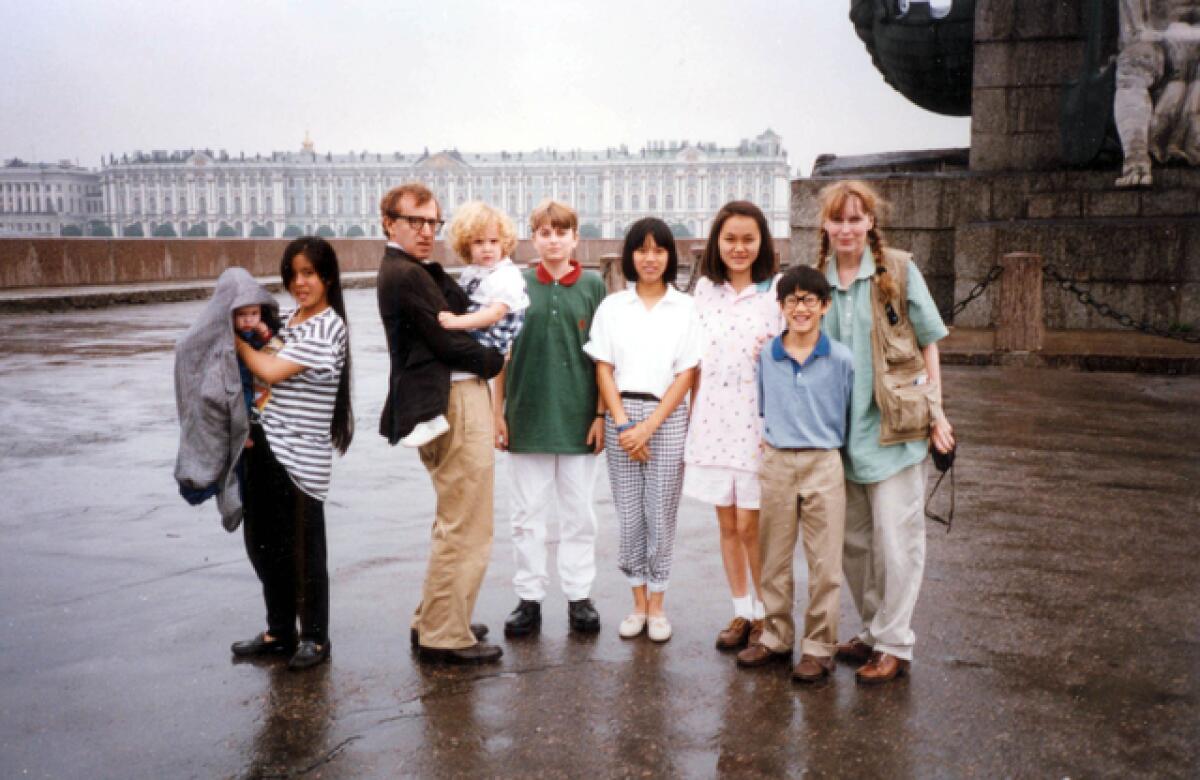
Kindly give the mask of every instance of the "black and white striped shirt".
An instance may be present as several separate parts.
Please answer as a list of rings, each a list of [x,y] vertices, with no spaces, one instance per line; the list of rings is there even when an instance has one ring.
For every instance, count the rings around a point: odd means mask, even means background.
[[[262,414],[262,422],[273,454],[303,492],[321,501],[325,500],[330,484],[333,448],[330,431],[340,377],[345,363],[348,339],[344,321],[330,306],[324,311],[293,327],[285,325],[278,334],[284,340],[284,347],[277,353],[277,357],[305,366],[305,370],[272,386],[270,399]],[[294,312],[287,312],[282,319],[287,324]]]

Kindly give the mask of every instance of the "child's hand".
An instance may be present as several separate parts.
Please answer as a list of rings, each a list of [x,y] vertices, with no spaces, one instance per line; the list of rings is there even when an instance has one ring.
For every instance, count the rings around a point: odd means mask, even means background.
[[[458,316],[449,311],[442,311],[438,313],[438,319],[439,323],[443,328],[450,329],[454,328],[458,319]]]
[[[261,338],[264,340],[268,339],[271,335],[270,329],[266,322],[260,321],[254,328],[254,332]]]
[[[642,421],[630,429],[619,434],[619,445],[635,460],[645,460],[636,456],[639,451],[648,451],[648,444],[653,432],[648,422]]]

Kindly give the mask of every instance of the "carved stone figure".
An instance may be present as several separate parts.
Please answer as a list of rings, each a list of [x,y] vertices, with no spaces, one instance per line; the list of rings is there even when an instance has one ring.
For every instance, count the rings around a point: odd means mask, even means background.
[[[1200,165],[1200,0],[1120,0],[1120,51],[1118,55],[1114,112],[1124,154],[1123,174],[1116,181],[1117,187],[1145,187],[1151,184],[1151,157],[1160,163],[1179,159],[1191,165]]]

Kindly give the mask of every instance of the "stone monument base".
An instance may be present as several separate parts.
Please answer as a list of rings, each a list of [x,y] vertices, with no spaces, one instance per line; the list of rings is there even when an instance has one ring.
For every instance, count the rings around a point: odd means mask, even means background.
[[[1007,252],[1034,252],[1115,310],[1160,327],[1200,330],[1200,170],[1193,168],[1156,168],[1153,188],[1142,190],[1116,189],[1114,171],[975,172],[962,170],[878,173],[875,159],[857,170],[850,157],[838,160],[836,177],[820,175],[792,182],[792,262],[813,262],[819,245],[817,192],[834,178],[859,178],[869,181],[891,205],[882,223],[890,244],[913,252],[940,307],[946,309],[966,295]],[[1047,329],[1114,329],[1122,326],[1079,302],[1077,296],[1047,281],[1042,294]],[[994,289],[990,288],[955,319],[953,324],[971,327],[994,326]]]

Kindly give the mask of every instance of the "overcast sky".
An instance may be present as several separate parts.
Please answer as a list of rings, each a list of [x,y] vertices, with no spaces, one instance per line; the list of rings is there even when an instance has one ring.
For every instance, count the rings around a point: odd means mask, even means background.
[[[495,3],[484,0],[342,0],[249,0],[181,4],[127,0],[3,0],[0,18],[5,44],[0,50],[0,157],[45,160],[68,158],[96,168],[102,155],[152,149],[223,148],[234,154],[298,149],[307,128],[320,151],[486,151],[641,146],[649,139],[705,141],[731,146],[770,127],[783,136],[791,165],[808,174],[815,156],[969,145],[969,120],[943,117],[915,107],[883,82],[848,20],[849,0],[740,1],[624,0]]]

